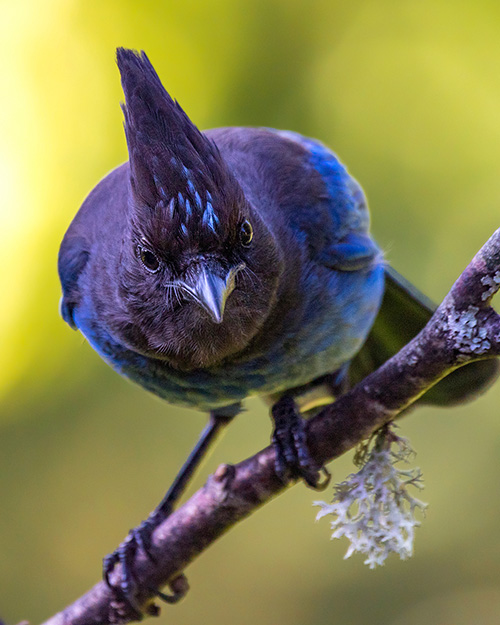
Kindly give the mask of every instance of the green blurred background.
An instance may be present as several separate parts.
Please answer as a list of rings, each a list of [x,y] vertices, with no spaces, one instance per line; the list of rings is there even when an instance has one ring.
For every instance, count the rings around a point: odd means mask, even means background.
[[[5,0],[0,2],[0,229],[0,615],[11,624],[27,617],[34,625],[59,610],[99,579],[101,560],[158,502],[205,421],[202,415],[169,407],[115,375],[58,317],[57,247],[67,226],[87,192],[106,172],[127,158],[119,103],[122,97],[113,51],[117,45],[146,49],[166,86],[199,126],[260,125],[291,129],[320,138],[335,149],[369,194],[374,232],[392,264],[437,301],[480,246],[500,224],[500,4],[492,1],[401,0],[370,2],[323,0],[221,0],[147,1]],[[314,493],[299,485],[230,532],[187,571],[193,590],[179,606],[166,607],[159,622],[173,624],[254,624],[431,625],[498,624],[500,611],[500,423],[498,385],[474,404],[450,410],[420,410],[402,422],[402,433],[411,438],[427,483],[423,497],[431,506],[417,537],[415,558],[403,563],[394,558],[377,571],[367,570],[359,556],[343,561],[346,543],[329,541],[328,521],[315,524]],[[222,461],[237,462],[268,443],[270,426],[264,405],[255,400],[231,428],[203,470],[197,484]],[[331,466],[338,482],[352,469],[349,457]]]

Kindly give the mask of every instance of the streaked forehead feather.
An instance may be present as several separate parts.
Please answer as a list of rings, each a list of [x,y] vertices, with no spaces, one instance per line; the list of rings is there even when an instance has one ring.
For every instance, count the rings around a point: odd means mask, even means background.
[[[230,216],[225,214],[242,200],[242,193],[238,184],[228,169],[215,144],[198,130],[176,101],[172,99],[162,85],[159,78],[144,52],[139,53],[119,47],[117,57],[125,98],[124,110],[126,136],[129,153],[131,189],[138,208],[153,209],[158,219],[178,222],[178,226],[184,224],[188,228],[180,228],[180,232],[185,234],[195,226],[215,232],[220,221]]]

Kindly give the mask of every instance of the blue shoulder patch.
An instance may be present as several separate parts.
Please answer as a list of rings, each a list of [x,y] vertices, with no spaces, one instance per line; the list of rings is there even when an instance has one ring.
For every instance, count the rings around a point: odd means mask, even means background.
[[[278,134],[303,146],[309,152],[311,164],[323,179],[327,188],[327,193],[330,206],[330,213],[336,232],[341,238],[351,232],[367,232],[369,228],[369,214],[366,199],[360,185],[350,174],[334,153],[321,142],[290,131],[277,131]]]

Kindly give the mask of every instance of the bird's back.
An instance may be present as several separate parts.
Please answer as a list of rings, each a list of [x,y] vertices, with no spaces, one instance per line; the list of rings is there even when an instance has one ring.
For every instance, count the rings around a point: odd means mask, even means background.
[[[359,185],[350,175],[334,153],[318,141],[290,132],[264,128],[232,127],[208,130],[205,134],[214,141],[245,191],[246,195],[260,211],[265,212],[267,218],[280,227],[284,224],[306,243],[306,253],[314,261],[327,247],[354,231],[367,232],[369,225],[369,216],[364,195]]]

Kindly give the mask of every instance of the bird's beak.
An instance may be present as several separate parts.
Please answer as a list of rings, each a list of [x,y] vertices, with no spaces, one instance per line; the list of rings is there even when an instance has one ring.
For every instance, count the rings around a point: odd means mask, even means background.
[[[244,266],[244,264],[240,264],[232,268],[226,273],[218,267],[215,269],[200,265],[194,274],[187,279],[180,282],[179,285],[183,291],[187,294],[208,313],[213,322],[219,324],[222,322],[226,302],[228,297],[235,287],[235,276]]]

